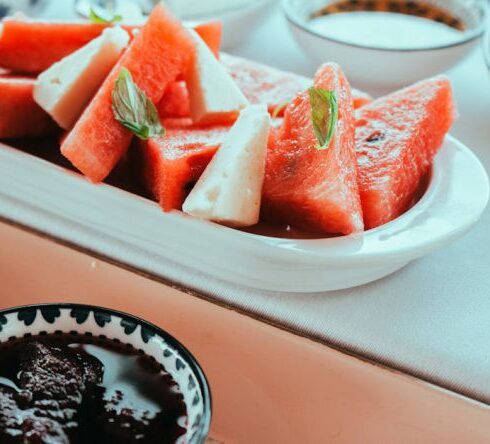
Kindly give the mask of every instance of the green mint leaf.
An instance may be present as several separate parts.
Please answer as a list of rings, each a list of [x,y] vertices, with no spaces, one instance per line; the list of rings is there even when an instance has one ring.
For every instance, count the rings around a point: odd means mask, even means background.
[[[114,115],[117,121],[142,140],[146,140],[150,138],[165,135],[165,130],[161,124],[157,109],[153,103],[139,87],[135,84],[129,71],[123,67],[120,72],[115,84],[112,95],[112,107]]]
[[[324,150],[328,148],[333,137],[336,129],[338,118],[338,105],[335,91],[330,91],[325,89],[312,87],[308,90],[310,99],[311,115],[313,127],[318,143],[316,148],[320,150]]]
[[[103,24],[112,24],[117,22],[121,22],[123,19],[122,15],[116,14],[118,15],[113,15],[112,18],[107,17],[103,16],[95,11],[94,8],[91,8],[89,14],[89,19],[92,23]]]

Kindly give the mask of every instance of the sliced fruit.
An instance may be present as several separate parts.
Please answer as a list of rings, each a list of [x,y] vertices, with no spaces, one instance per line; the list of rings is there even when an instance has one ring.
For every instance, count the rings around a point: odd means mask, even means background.
[[[195,47],[192,60],[184,76],[189,94],[191,118],[197,123],[220,123],[234,121],[240,111],[249,103],[230,76],[208,47],[195,31],[188,31],[194,42]]]
[[[283,71],[245,59],[222,53],[220,60],[244,95],[253,104],[266,104],[270,113],[276,116],[283,116],[287,103],[293,99],[297,93],[303,91],[312,85],[312,79],[292,73]],[[178,82],[167,90],[162,100],[158,106],[161,116],[166,117],[186,117],[190,115],[188,92],[184,83]],[[358,108],[372,101],[371,96],[354,88],[352,92],[354,103],[354,108]]]
[[[215,221],[232,226],[248,226],[256,224],[259,219],[261,198],[268,138],[270,127],[270,118],[265,105],[251,105],[240,112],[239,117],[226,136],[220,148],[183,204],[183,211],[198,218]]]
[[[56,63],[38,77],[34,90],[34,98],[39,105],[50,114],[57,123],[64,129],[69,129],[75,122],[81,114],[83,110],[118,60],[121,53],[128,43],[130,38],[127,32],[119,27],[105,29],[102,35],[96,38],[83,47]]]
[[[196,32],[207,45],[211,50],[214,54],[216,58],[219,58],[219,54],[221,46],[222,38],[222,22],[218,20],[214,20],[212,21],[206,22],[195,25],[194,29]]]
[[[354,148],[354,117],[350,87],[343,73],[338,65],[332,63],[321,66],[314,79],[315,87],[335,92],[338,105],[338,120],[333,137],[327,149],[317,149],[318,142],[313,127],[309,93],[300,93],[286,108],[284,122],[276,142],[268,151],[263,200],[263,208],[266,218],[274,222],[291,225],[297,228],[322,233],[335,233],[348,234],[361,231],[363,227],[361,207],[357,182],[357,169]]]
[[[17,72],[34,73],[39,73],[47,69],[54,63],[76,51],[101,34],[110,24],[84,22],[61,22],[43,21],[14,17],[4,18],[0,26],[0,66]],[[207,22],[196,26],[196,30],[215,53],[219,52],[221,36],[221,28],[218,21]],[[134,29],[139,29],[139,26],[122,26],[130,35]]]
[[[353,102],[354,109],[358,109],[372,102],[373,100],[372,96],[362,91],[357,90],[352,88]]]
[[[54,63],[85,45],[93,39],[99,36],[107,26],[103,24],[76,22],[70,23],[39,21],[30,20],[25,18],[12,18],[4,18],[1,25],[0,44],[0,65],[13,71],[38,73],[48,68]]]
[[[222,54],[220,60],[227,68],[230,74],[244,94],[251,103],[258,103],[267,104],[270,112],[279,116],[283,116],[287,103],[290,101],[300,92],[305,90],[312,85],[312,79],[304,76],[285,71],[279,70],[269,66],[238,57],[226,54]],[[355,108],[362,106],[373,99],[368,94],[352,88],[352,93]]]
[[[413,201],[421,180],[430,170],[433,160],[453,122],[455,114],[451,86],[447,77],[441,76],[421,82],[377,100],[357,111],[356,148],[359,170],[359,184],[366,228],[373,228],[388,222],[405,212]]]
[[[163,121],[166,132],[164,137],[139,142],[140,151],[143,162],[143,176],[148,188],[165,211],[170,211],[176,209],[180,210],[189,191],[202,174],[223,141],[230,128],[229,126],[213,126],[201,127],[194,125],[190,119],[176,119]]]
[[[50,117],[33,99],[33,92],[35,79],[6,75],[0,76],[0,138],[9,138],[32,137],[47,134],[56,130],[57,126]]]
[[[287,103],[295,97],[297,93],[303,91],[312,85],[312,79],[292,73],[286,72],[258,63],[245,59],[226,54],[222,54],[220,59],[238,86],[250,102],[254,104],[266,104],[272,114],[278,107],[282,107],[277,115],[283,115]]]
[[[133,40],[118,63],[114,68],[65,140],[61,147],[62,154],[66,157],[84,174],[94,182],[103,181],[127,150],[132,138],[132,133],[115,120],[112,105],[112,96],[115,83],[123,66],[131,73],[134,82],[146,95],[154,103],[158,102],[166,89],[186,67],[194,47],[187,30],[160,5],[156,6],[145,25]]]
[[[173,118],[190,117],[190,110],[189,97],[187,87],[184,81],[176,81],[169,85],[165,92],[163,97],[157,105],[157,107],[159,114],[162,118]]]

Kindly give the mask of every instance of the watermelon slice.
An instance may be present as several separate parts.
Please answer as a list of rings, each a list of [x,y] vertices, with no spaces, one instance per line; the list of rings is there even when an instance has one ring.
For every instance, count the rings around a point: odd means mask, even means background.
[[[306,90],[312,83],[312,79],[292,73],[278,70],[274,68],[241,58],[222,53],[220,59],[247,99],[253,104],[267,104],[270,114],[274,113],[278,116],[283,116],[286,103],[294,98],[297,93]],[[186,117],[190,115],[188,94],[184,82],[180,82],[169,87],[158,107],[161,117]],[[355,108],[359,108],[372,101],[372,97],[363,92],[353,89],[352,92]]]
[[[293,99],[299,92],[303,91],[312,85],[312,79],[293,73],[279,70],[269,66],[238,57],[226,54],[222,54],[221,59],[222,63],[226,66],[230,73],[249,101],[254,104],[267,104],[270,112],[279,111],[277,115],[281,116],[284,114],[285,106],[281,106]],[[355,109],[373,100],[368,94],[352,88],[352,93]]]
[[[0,66],[17,72],[34,73],[39,73],[49,68],[51,65],[79,49],[98,36],[110,25],[85,22],[67,22],[37,21],[24,18],[11,17],[3,19],[0,30]],[[200,24],[195,27],[196,32],[202,37],[215,54],[219,53],[221,41],[222,26],[218,20]],[[136,26],[122,26],[131,35]]]
[[[157,105],[157,109],[161,118],[177,118],[190,117],[190,106],[188,90],[184,81],[177,81],[170,84],[166,90],[162,99]]]
[[[33,100],[33,91],[35,83],[35,79],[5,75],[0,77],[0,138],[10,138],[31,137],[43,135],[50,133],[56,130],[57,126],[47,113]]]
[[[359,110],[357,114],[356,149],[359,168],[358,178],[366,228],[373,228],[391,221],[407,210],[414,198],[421,180],[429,171],[433,160],[453,122],[455,114],[451,86],[447,77],[440,76],[435,78],[423,81],[412,86],[377,100]]]
[[[222,22],[218,20],[212,20],[214,21],[205,22],[194,26],[194,29],[215,55],[219,59],[219,52],[221,47],[222,35]]]
[[[279,106],[283,105],[294,98],[298,92],[305,91],[312,83],[312,79],[288,72],[284,72],[274,68],[241,58],[222,53],[221,61],[228,70],[230,74],[249,101],[253,104],[267,104],[268,108],[271,113]],[[285,107],[284,105],[280,115],[282,115]]]
[[[0,65],[14,71],[36,73],[43,71],[59,60],[85,45],[94,38],[99,36],[107,26],[103,24],[87,23],[70,23],[39,21],[13,17],[3,19],[0,40]]]
[[[269,150],[266,168],[266,175],[263,193],[263,213],[268,220],[306,230],[322,233],[348,234],[361,231],[363,227],[361,206],[357,181],[357,168],[354,147],[354,118],[351,93],[349,85],[339,66],[333,63],[323,65],[317,72],[314,82],[315,87],[336,92],[339,111],[338,120],[333,138],[328,148],[323,150],[316,149],[317,141],[312,125],[310,101],[308,93],[301,93],[289,104],[285,112],[284,122],[279,139]]]
[[[229,129],[229,126],[200,127],[193,125],[190,119],[163,120],[164,127],[168,130],[163,138],[158,138],[138,142],[143,161],[143,176],[147,186],[165,211],[181,208],[184,201],[193,184],[197,181],[223,141]]]
[[[373,100],[372,96],[362,91],[356,89],[352,89],[353,103],[353,105],[354,109],[358,109],[372,102]]]
[[[97,182],[104,180],[129,147],[133,134],[117,122],[113,114],[112,103],[112,94],[116,80],[122,67],[128,68],[135,82],[154,104],[159,101],[168,85],[185,69],[194,47],[188,32],[181,23],[172,17],[160,3],[155,7],[146,24],[136,36],[116,66],[112,71],[65,140],[61,147],[61,152],[76,167],[92,181]]]

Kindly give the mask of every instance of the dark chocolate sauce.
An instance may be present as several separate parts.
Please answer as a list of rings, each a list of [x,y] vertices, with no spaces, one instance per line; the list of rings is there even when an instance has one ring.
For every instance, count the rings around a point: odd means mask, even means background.
[[[68,335],[51,335],[11,341],[0,346],[0,440],[1,444],[20,443],[44,444],[161,443],[173,443],[185,433],[186,407],[175,382],[152,358],[139,354],[135,349],[107,340]]]

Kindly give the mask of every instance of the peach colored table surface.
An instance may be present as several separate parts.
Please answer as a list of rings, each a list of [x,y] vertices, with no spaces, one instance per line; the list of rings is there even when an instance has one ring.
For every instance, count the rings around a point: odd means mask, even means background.
[[[256,291],[241,287],[232,287],[204,276],[196,276],[189,286],[203,290],[212,298],[291,330],[353,353],[376,360],[485,402],[490,402],[490,268],[490,208],[482,220],[469,235],[445,249],[415,262],[396,274],[381,281],[355,289],[319,294],[290,294]],[[461,117],[452,131],[453,135],[473,149],[488,170],[490,166],[490,77],[484,63],[481,51],[476,51],[449,74],[453,81]],[[288,33],[286,24],[277,8],[257,32],[233,52],[281,68],[308,75],[314,73],[315,67],[300,51]],[[3,206],[0,191],[0,215],[14,220],[16,216]]]

